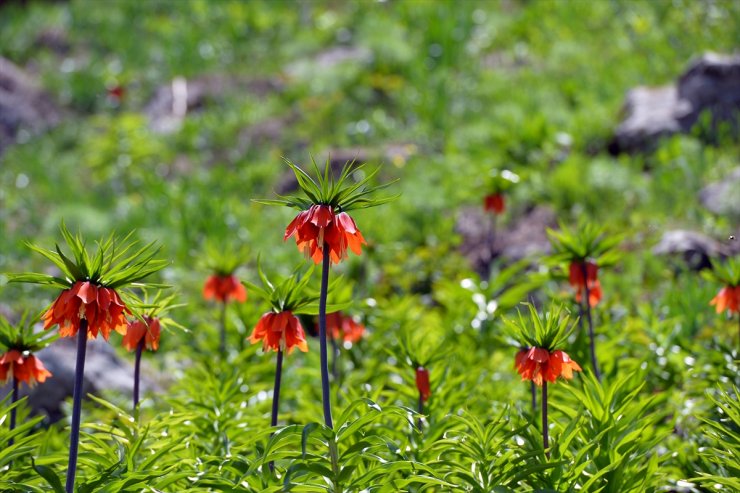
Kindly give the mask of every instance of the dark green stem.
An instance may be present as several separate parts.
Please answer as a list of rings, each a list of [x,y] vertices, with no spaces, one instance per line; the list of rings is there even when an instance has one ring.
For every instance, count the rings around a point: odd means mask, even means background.
[[[325,424],[328,428],[333,429],[333,425],[331,411],[329,380],[326,319],[326,310],[328,291],[328,282],[330,263],[330,251],[328,244],[324,243],[323,250],[323,256],[322,273],[319,306],[319,325],[321,377],[323,411]]]
[[[88,325],[87,320],[81,319],[77,336],[77,350],[73,398],[73,405],[71,429],[69,457],[66,481],[66,493],[73,493],[74,488],[77,464],[79,441],[82,397],[84,378],[84,370],[86,350]]]
[[[226,353],[226,314],[227,302],[223,301],[221,304],[220,325],[220,336],[219,351],[222,356]]]
[[[549,444],[549,434],[548,423],[547,404],[548,400],[547,389],[547,381],[543,381],[542,390],[542,422],[543,444],[547,459],[550,459]]]
[[[15,404],[18,400],[19,396],[19,383],[15,375],[13,375],[12,384],[12,397],[11,404]],[[15,429],[16,423],[16,413],[17,407],[13,407],[11,410],[9,429],[11,432]],[[13,438],[10,438],[9,442],[9,446],[12,446],[14,442]]]
[[[142,337],[137,346],[136,351],[135,357],[134,380],[133,396],[134,406],[134,411],[138,407],[140,392],[140,367],[142,354],[145,344],[145,337]]]
[[[589,333],[591,360],[594,373],[598,381],[601,382],[601,375],[599,370],[595,347],[595,340],[593,326],[590,303],[590,294],[587,277],[587,268],[585,260],[581,265],[584,284],[585,295],[582,300],[582,313],[585,312],[587,318]]]
[[[531,398],[532,406],[533,418],[536,414],[537,405],[536,390],[536,386],[534,382],[535,381],[530,381]]]
[[[420,415],[424,413],[424,400],[422,395],[420,391],[419,395],[418,404],[418,412]],[[418,419],[418,427],[420,432],[422,431],[423,425],[423,420],[421,416]]]
[[[273,427],[277,426],[278,418],[281,381],[283,357],[283,351],[278,348],[277,354],[276,365],[275,380],[274,385],[271,418],[271,426]],[[274,469],[274,462],[270,461],[268,465],[272,472]]]

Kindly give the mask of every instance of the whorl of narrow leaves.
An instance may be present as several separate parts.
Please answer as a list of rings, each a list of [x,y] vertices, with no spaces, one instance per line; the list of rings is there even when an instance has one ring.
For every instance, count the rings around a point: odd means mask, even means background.
[[[617,262],[617,253],[613,250],[623,239],[617,235],[608,235],[603,228],[590,223],[581,223],[575,230],[571,230],[561,223],[558,231],[547,228],[547,234],[554,251],[551,260],[557,262],[583,261],[589,259],[596,261],[601,268]]]
[[[37,352],[46,347],[56,340],[59,336],[54,332],[41,331],[37,332],[34,331],[34,325],[39,322],[38,316],[32,318],[28,312],[24,312],[20,321],[16,324],[11,324],[4,317],[0,316],[0,354],[4,348],[12,348],[22,351]]]
[[[504,319],[510,337],[527,347],[533,347],[546,349],[552,351],[563,348],[568,338],[575,328],[578,320],[571,321],[569,312],[561,306],[551,305],[547,313],[542,317],[531,303],[524,303],[530,312],[528,318],[519,311],[517,320]]]
[[[335,178],[331,171],[331,167],[328,159],[322,173],[312,156],[311,160],[316,175],[316,179],[297,165],[286,159],[287,164],[295,174],[299,187],[306,196],[282,196],[278,199],[261,199],[254,202],[270,205],[284,205],[301,210],[305,210],[316,204],[322,204],[329,205],[344,212],[348,212],[352,210],[373,207],[395,200],[399,195],[373,199],[372,194],[393,184],[398,180],[376,186],[368,185],[378,173],[380,168],[374,169],[357,182],[353,182],[352,175],[362,170],[365,165],[354,165],[353,161],[345,164],[339,177]]]
[[[159,252],[160,248],[155,241],[138,247],[138,242],[131,240],[133,232],[118,240],[113,234],[106,238],[96,241],[97,250],[92,255],[86,247],[86,243],[80,234],[73,235],[62,221],[60,229],[71,255],[65,255],[57,243],[54,250],[49,250],[30,243],[26,243],[29,248],[53,262],[63,273],[63,277],[34,273],[8,274],[9,282],[24,282],[49,285],[65,289],[70,287],[77,281],[89,281],[101,286],[113,289],[140,281],[151,274],[160,270],[169,263],[164,260],[158,260],[154,258]]]
[[[730,257],[724,262],[713,260],[711,261],[712,269],[703,271],[703,275],[707,278],[711,280],[727,286],[740,286],[740,257]]]
[[[304,273],[302,264],[294,270],[292,275],[277,282],[272,282],[264,273],[258,260],[258,272],[262,286],[247,281],[243,282],[252,292],[269,303],[275,312],[291,311],[295,314],[318,315],[319,299],[319,293],[309,286],[314,266],[309,267]],[[333,298],[339,298],[345,301],[327,305],[327,309],[332,312],[345,309],[350,306],[349,295],[344,281],[340,276],[330,283],[329,293],[339,293]]]

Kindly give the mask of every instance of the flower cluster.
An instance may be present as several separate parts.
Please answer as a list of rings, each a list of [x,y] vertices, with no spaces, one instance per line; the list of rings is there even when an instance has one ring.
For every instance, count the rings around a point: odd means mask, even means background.
[[[207,300],[214,299],[222,303],[227,303],[230,301],[245,302],[247,298],[247,291],[235,275],[227,275],[213,274],[207,278],[203,290],[203,297]]]
[[[576,301],[580,303],[587,288],[588,290],[588,304],[592,307],[598,304],[602,297],[602,292],[600,283],[598,279],[598,267],[596,263],[592,261],[583,261],[585,262],[571,261],[569,268],[569,282],[572,287],[576,289]]]
[[[44,366],[40,359],[31,354],[26,351],[22,352],[16,349],[11,349],[0,357],[0,382],[5,382],[11,377],[32,387],[36,382],[43,383],[46,379],[52,375]]]
[[[136,350],[142,340],[144,339],[145,347],[151,351],[158,351],[161,329],[160,318],[148,316],[144,316],[143,320],[135,319],[128,322],[126,333],[123,338],[122,344],[128,351],[132,351]]]
[[[68,289],[63,290],[43,316],[44,329],[48,329],[58,324],[60,328],[59,333],[61,337],[74,337],[79,329],[81,320],[86,320],[88,325],[88,339],[95,339],[99,332],[103,337],[107,341],[112,330],[125,335],[127,326],[126,315],[131,313],[128,308],[114,289],[101,286],[89,281],[77,281]]]
[[[568,354],[560,350],[556,350],[551,352],[544,348],[533,347],[521,349],[517,354],[515,360],[515,367],[521,376],[523,381],[528,380],[533,381],[536,385],[541,386],[544,381],[555,382],[560,375],[566,379],[571,379],[573,375],[573,371],[581,371],[581,367],[574,361],[570,358]]]
[[[294,236],[297,245],[307,258],[311,258],[317,264],[323,260],[323,249],[328,247],[332,263],[338,263],[347,257],[347,248],[351,249],[356,255],[361,255],[361,245],[366,243],[362,235],[351,216],[345,212],[336,212],[332,206],[323,204],[314,204],[310,208],[299,213],[287,227],[284,236],[284,241]]]
[[[342,340],[354,344],[360,341],[365,331],[365,326],[355,321],[351,316],[346,316],[340,312],[328,313],[326,317],[327,325],[327,332],[330,337],[335,340]]]
[[[298,318],[290,311],[284,311],[280,312],[270,312],[266,313],[260,318],[251,335],[249,340],[253,344],[261,340],[263,341],[263,352],[271,349],[275,351],[286,351],[290,354],[296,346],[303,352],[308,352],[308,347],[305,335],[304,330]]]

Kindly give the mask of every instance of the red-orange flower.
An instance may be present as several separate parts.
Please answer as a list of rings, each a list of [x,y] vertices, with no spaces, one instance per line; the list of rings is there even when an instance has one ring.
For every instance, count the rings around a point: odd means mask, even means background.
[[[122,345],[129,351],[135,351],[142,339],[144,339],[146,348],[152,351],[158,350],[161,329],[159,319],[155,317],[144,316],[144,321],[137,319],[129,320],[127,331],[123,338]]]
[[[331,313],[326,315],[327,333],[331,338],[336,340],[341,339],[345,342],[356,343],[362,338],[365,328],[362,324],[357,323],[352,317],[344,315],[340,312]]]
[[[351,249],[357,255],[361,255],[361,245],[366,243],[362,235],[351,216],[345,212],[335,213],[331,205],[317,204],[298,214],[288,226],[284,236],[284,241],[294,236],[298,247],[307,258],[311,258],[317,264],[323,260],[323,249],[326,244],[329,249],[331,262],[336,264],[347,257],[347,248]]]
[[[597,277],[598,271],[598,267],[593,261],[585,261],[586,271],[586,278],[584,281],[583,268],[584,263],[574,261],[570,263],[569,272],[569,282],[576,290],[576,301],[580,303],[585,289],[587,286],[589,291],[589,305],[593,307],[599,302],[602,297],[602,292],[600,283]]]
[[[505,210],[505,200],[503,195],[499,193],[496,193],[487,195],[484,199],[484,210],[493,212],[496,214],[502,214]]]
[[[203,295],[206,300],[215,299],[223,303],[233,300],[240,302],[245,302],[247,298],[247,292],[243,284],[233,275],[219,275],[215,274],[208,277],[203,289]]]
[[[277,351],[282,350],[291,353],[296,346],[303,352],[308,352],[308,347],[305,336],[304,330],[298,318],[289,311],[284,311],[279,313],[271,312],[265,313],[260,319],[254,329],[249,339],[251,343],[255,343],[262,339],[263,343],[263,351],[270,349]]]
[[[88,338],[93,339],[97,337],[98,333],[102,333],[103,337],[107,342],[112,329],[125,335],[127,324],[125,315],[131,313],[114,289],[100,286],[88,281],[77,281],[72,287],[63,291],[53,303],[43,317],[45,330],[59,324],[59,334],[63,337],[72,337],[76,335],[82,318],[88,321]]]
[[[425,402],[431,395],[430,381],[429,376],[429,372],[426,368],[422,367],[416,367],[416,385],[421,397],[422,401]]]
[[[560,376],[562,376],[566,379],[572,379],[572,371],[581,371],[581,367],[564,352],[560,350],[556,350],[551,353],[547,349],[534,347],[522,349],[516,354],[515,367],[524,380],[531,380],[540,387],[544,381],[553,382]]]
[[[716,313],[720,313],[727,310],[730,315],[734,313],[740,313],[740,285],[736,286],[726,286],[722,288],[714,298],[710,301],[710,305],[715,305]]]
[[[52,375],[44,366],[40,359],[31,354],[24,357],[23,353],[15,349],[11,349],[0,357],[0,382],[5,382],[11,376],[20,382],[24,382],[28,385],[32,386],[37,382],[43,382]]]

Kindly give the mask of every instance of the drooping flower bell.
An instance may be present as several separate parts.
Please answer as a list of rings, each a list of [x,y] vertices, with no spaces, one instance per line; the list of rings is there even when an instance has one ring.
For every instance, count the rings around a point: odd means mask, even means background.
[[[503,194],[499,193],[492,193],[494,194],[489,194],[484,197],[484,210],[488,212],[492,212],[496,214],[502,214],[505,210],[505,199]]]
[[[63,290],[42,318],[44,322],[44,329],[48,330],[55,325],[59,325],[59,333],[61,337],[74,337],[79,329],[81,319],[87,320],[88,328],[88,339],[95,339],[100,332],[107,342],[111,331],[115,331],[122,334],[126,333],[127,324],[126,315],[131,313],[118,294],[114,289],[101,286],[89,281],[76,281],[71,288]]]
[[[588,290],[589,302],[589,306],[593,307],[598,304],[602,297],[602,292],[600,283],[598,279],[598,267],[596,263],[592,261],[572,261],[569,266],[569,284],[576,289],[576,301],[580,303],[587,288]],[[584,279],[584,265],[586,274]]]
[[[5,383],[8,379],[13,378],[30,386],[36,385],[34,383],[43,383],[46,379],[52,375],[45,367],[39,358],[25,351],[20,351],[16,349],[10,349],[0,357],[0,383]]]
[[[519,350],[516,356],[515,367],[521,376],[523,381],[528,380],[533,381],[536,385],[541,386],[543,381],[554,382],[561,376],[566,379],[572,379],[573,371],[581,371],[581,367],[574,361],[570,358],[568,354],[560,350],[556,350],[551,352],[543,348],[532,347]]]
[[[341,312],[327,313],[327,332],[330,337],[335,340],[340,340],[354,344],[360,341],[366,328],[361,324],[357,322],[350,316],[346,316]]]
[[[317,264],[323,260],[323,251],[325,247],[329,249],[331,262],[337,263],[346,258],[348,248],[358,255],[362,252],[361,245],[366,243],[354,220],[345,212],[335,212],[332,206],[322,204],[318,205],[312,205],[309,209],[298,214],[285,230],[284,241],[294,236],[298,248],[306,257],[312,259]]]
[[[296,347],[303,352],[308,352],[308,347],[304,330],[298,318],[290,311],[283,311],[281,312],[269,312],[262,315],[254,329],[249,339],[252,344],[262,341],[263,345],[263,351],[267,351],[271,349],[275,351],[282,350],[290,354]]]
[[[721,313],[726,310],[729,315],[736,313],[740,313],[740,286],[729,286],[729,285],[722,288],[714,298],[710,301],[710,305],[715,307],[716,313]]]
[[[127,331],[123,338],[122,345],[129,351],[135,351],[143,339],[144,344],[147,349],[151,351],[157,351],[159,347],[159,343],[161,331],[161,326],[159,318],[146,315],[143,320],[135,319],[128,321]]]
[[[429,371],[424,367],[420,366],[416,368],[415,376],[416,386],[420,396],[422,402],[426,402],[431,395],[430,378]]]
[[[214,274],[208,277],[204,285],[203,292],[204,299],[209,300],[216,300],[222,303],[227,303],[230,301],[235,301],[243,303],[247,300],[247,293],[246,289],[236,276],[232,274],[228,275]]]

